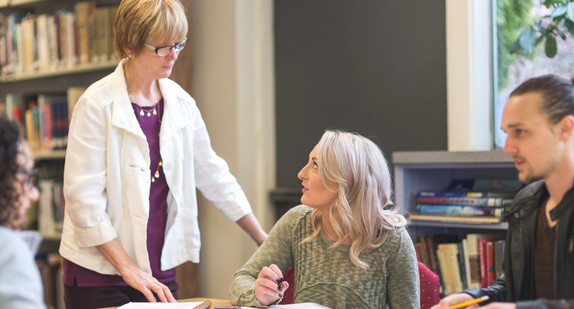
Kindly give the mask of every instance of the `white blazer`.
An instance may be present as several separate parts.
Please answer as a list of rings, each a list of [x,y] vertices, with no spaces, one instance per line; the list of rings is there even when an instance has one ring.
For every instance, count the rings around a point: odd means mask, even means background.
[[[104,274],[120,274],[95,247],[117,238],[132,260],[143,270],[152,274],[146,246],[146,239],[151,178],[149,150],[146,138],[136,118],[128,96],[122,62],[114,72],[91,85],[79,99],[74,109],[70,125],[64,172],[64,186],[65,212],[60,252],[63,257],[83,267]],[[168,270],[187,261],[199,262],[200,238],[197,207],[196,188],[233,222],[250,213],[251,208],[243,191],[231,173],[226,162],[213,151],[204,122],[193,98],[176,83],[168,79],[161,79],[159,83],[164,102],[164,111],[160,133],[160,151],[165,175],[170,191],[168,198],[168,215],[165,241],[161,259],[161,270]]]

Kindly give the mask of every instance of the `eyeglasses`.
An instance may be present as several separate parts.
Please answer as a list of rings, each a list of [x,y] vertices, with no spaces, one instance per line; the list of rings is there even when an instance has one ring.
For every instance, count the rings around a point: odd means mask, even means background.
[[[175,52],[179,52],[184,48],[187,41],[187,38],[182,41],[173,45],[169,45],[165,46],[155,47],[149,44],[145,43],[146,47],[155,51],[156,55],[163,57],[164,57],[170,54],[173,49]]]
[[[26,175],[26,177],[22,182],[22,183],[26,188],[30,189],[38,186],[39,177],[38,172],[36,169],[29,170],[21,169],[20,169],[16,172]]]

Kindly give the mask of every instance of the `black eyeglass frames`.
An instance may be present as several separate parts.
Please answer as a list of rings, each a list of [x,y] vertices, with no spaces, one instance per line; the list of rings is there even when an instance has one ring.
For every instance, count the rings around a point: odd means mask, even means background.
[[[145,46],[155,51],[156,55],[163,57],[167,56],[171,53],[172,49],[176,52],[180,51],[184,48],[187,41],[187,37],[186,39],[173,45],[162,46],[158,47],[153,46],[145,42]]]
[[[38,187],[38,183],[39,179],[38,170],[36,169],[29,170],[23,169],[19,169],[18,172],[19,173],[26,175],[26,177],[22,182],[22,184],[28,188]]]

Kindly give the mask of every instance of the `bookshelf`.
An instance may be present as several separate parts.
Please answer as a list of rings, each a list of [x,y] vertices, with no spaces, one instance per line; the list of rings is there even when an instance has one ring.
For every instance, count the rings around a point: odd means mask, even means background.
[[[440,191],[447,187],[453,179],[489,178],[512,179],[517,179],[517,172],[509,156],[498,150],[492,151],[462,152],[433,151],[393,152],[395,192],[396,203],[405,215],[416,210],[416,191]],[[496,231],[504,231],[508,227],[506,222],[491,224],[473,224],[427,221],[409,220],[409,230],[413,237],[425,232],[440,233],[456,233],[463,236],[467,233],[491,230]]]
[[[64,1],[46,0],[0,0],[0,105],[4,114],[19,121],[22,125],[35,157],[36,161],[64,159],[67,127],[66,115],[83,89],[113,71],[117,64],[112,48],[113,36],[111,25],[119,0],[101,0],[91,1],[69,0]],[[36,134],[29,134],[32,130],[28,125],[33,120]],[[70,88],[75,90],[73,100],[66,100],[66,96],[71,96]],[[52,133],[56,134],[56,130],[59,138],[56,142],[52,142]],[[46,110],[40,100],[41,96],[46,99]],[[56,95],[61,96],[60,102],[53,102]],[[28,115],[28,111],[33,108],[34,116]],[[34,137],[42,139],[34,144]],[[64,108],[66,101],[70,102],[68,108]],[[50,126],[54,121],[58,128]]]
[[[444,295],[483,285],[488,286],[500,272],[502,261],[503,241],[499,240],[503,237],[508,226],[506,222],[483,224],[462,222],[458,223],[434,221],[412,220],[408,218],[408,229],[417,250],[417,257],[441,277],[441,293]],[[396,203],[404,215],[416,212],[417,191],[443,191],[454,179],[517,179],[517,172],[509,156],[498,150],[493,151],[463,152],[432,151],[393,152],[395,192]]]
[[[88,5],[88,1],[70,0],[0,0],[0,105],[5,114],[13,118],[17,115],[27,139],[29,137],[24,114],[29,108],[27,98],[42,95],[48,97],[57,95],[67,99],[71,97],[77,98],[77,93],[71,96],[70,88],[83,89],[113,71],[118,63],[111,49],[111,17],[114,12],[112,7],[119,4],[120,0],[99,0],[90,2],[93,15],[97,7],[101,11],[107,8],[105,24],[89,14],[90,27],[94,32],[90,33],[90,37],[79,35],[77,20],[70,22],[66,29],[61,28],[60,23],[52,22],[49,18],[60,20],[63,11],[75,17],[78,12],[75,5],[82,2]],[[48,308],[63,308],[61,273],[61,258],[58,253],[60,241],[61,217],[57,215],[64,203],[50,202],[46,196],[57,196],[62,181],[65,152],[65,143],[51,150],[42,148],[32,151],[40,177],[40,189],[44,188],[40,194],[40,199],[29,215],[28,229],[37,230],[43,234],[43,241],[36,257],[36,261],[44,283],[45,300]],[[87,50],[78,47],[81,40],[101,45],[88,45],[89,56],[87,61],[80,61],[80,50]],[[67,116],[61,116],[58,121],[65,120],[63,124],[58,124],[60,130],[67,133]],[[8,57],[8,29],[13,39],[11,52],[13,56]],[[64,58],[63,48],[75,51],[73,58]],[[56,114],[55,101],[49,101],[52,108],[52,115]],[[24,21],[28,23],[29,33],[22,30]],[[72,40],[68,34],[67,40],[63,41],[63,33],[73,33]],[[41,136],[47,131],[40,120]],[[69,107],[66,101],[59,103],[59,108]],[[47,203],[51,215],[45,216]],[[38,98],[36,103],[38,107],[43,106]],[[100,36],[95,38],[96,27]],[[21,108],[16,114],[13,107]],[[32,56],[28,53],[34,49]],[[42,109],[38,108],[43,116]]]
[[[42,0],[0,0],[0,9],[3,8],[13,7],[17,6],[34,4],[40,2],[44,1]]]
[[[83,73],[88,73],[104,71],[110,71],[114,69],[118,64],[117,59],[112,61],[107,61],[99,63],[95,63],[82,65],[78,65],[72,68],[68,69],[59,69],[51,71],[40,72],[24,73],[20,73],[12,75],[6,76],[0,76],[0,83],[12,83],[25,81],[32,80],[36,80],[46,78],[63,76],[70,75],[75,75]]]
[[[105,44],[95,43],[101,52],[94,57],[91,52],[97,49],[92,46],[86,49],[84,44],[75,48],[78,54],[83,50],[90,50],[90,60],[82,62],[80,53],[72,65],[67,62],[61,63],[62,59],[43,68],[39,65],[33,69],[16,70],[4,70],[5,64],[0,56],[0,107],[5,103],[8,95],[14,99],[15,105],[24,106],[24,97],[35,94],[63,94],[71,87],[86,87],[112,72],[118,64],[116,57],[111,51],[111,45],[109,41]],[[60,289],[61,277],[57,254],[60,241],[59,235],[45,236],[39,254],[42,258],[45,265],[39,265],[45,284],[45,292],[48,308],[63,308]],[[0,0],[0,19],[2,15],[31,13],[35,17],[42,15],[52,15],[60,11],[65,11],[77,13],[75,5],[79,3],[89,1],[71,0]],[[177,281],[180,286],[179,297],[197,297],[199,292],[199,267],[195,264],[189,262],[177,268]],[[54,150],[52,151],[34,151],[33,155],[38,168],[43,167],[53,169],[63,168],[65,156],[65,150]],[[102,17],[101,13],[96,12],[95,20],[89,24],[95,27],[95,36],[106,34],[105,39],[110,39],[111,26],[115,12],[111,11],[106,20],[100,23],[98,16]],[[120,0],[95,0],[96,10],[109,7],[119,6]],[[180,79],[185,79],[188,83],[184,83],[173,76],[176,81],[191,88],[191,82],[187,69],[178,69],[186,74],[180,74]],[[191,62],[184,62],[182,58],[178,63],[178,67],[185,66],[191,66]],[[183,52],[189,54],[186,58],[191,59],[192,48],[188,48]],[[2,27],[0,27],[0,54],[2,51]],[[38,39],[34,37],[33,44],[40,44]],[[190,2],[183,3],[189,11]],[[108,57],[102,55],[105,49]],[[76,39],[76,44],[80,44],[80,39]],[[95,40],[88,40],[88,45]],[[103,23],[107,27],[99,27]],[[87,35],[80,35],[82,39]],[[102,28],[107,31],[101,32]]]

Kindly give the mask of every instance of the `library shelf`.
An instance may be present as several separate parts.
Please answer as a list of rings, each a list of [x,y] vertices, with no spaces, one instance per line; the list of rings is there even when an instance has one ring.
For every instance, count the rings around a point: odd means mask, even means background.
[[[44,151],[40,152],[35,152],[33,153],[33,157],[35,161],[54,160],[61,160],[65,158],[65,150],[53,150],[55,151],[47,152]]]
[[[61,69],[50,71],[41,72],[23,73],[5,76],[0,76],[0,82],[4,83],[17,82],[31,80],[69,75],[102,71],[110,71],[115,68],[118,64],[117,60],[110,61],[97,63],[83,64],[79,64],[71,68]]]
[[[395,203],[404,215],[416,211],[416,192],[421,191],[441,191],[448,187],[452,180],[459,179],[517,179],[517,172],[510,157],[499,150],[486,151],[453,152],[445,151],[416,151],[394,152],[392,156],[394,168],[395,194]],[[489,224],[472,224],[434,221],[409,220],[409,230],[413,236],[423,232],[434,231],[457,234],[464,234],[482,230],[495,230],[506,231],[508,224],[504,222]]]
[[[28,5],[38,3],[46,0],[0,0],[0,8],[17,7],[17,6]]]

